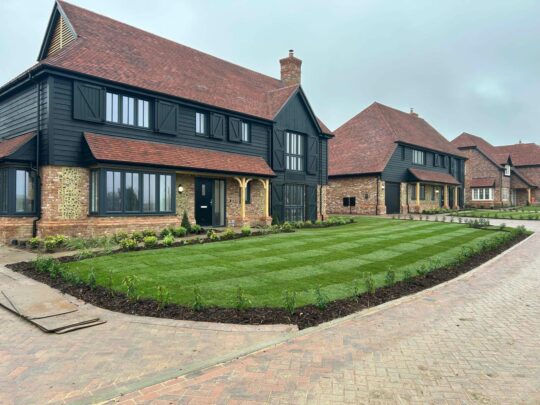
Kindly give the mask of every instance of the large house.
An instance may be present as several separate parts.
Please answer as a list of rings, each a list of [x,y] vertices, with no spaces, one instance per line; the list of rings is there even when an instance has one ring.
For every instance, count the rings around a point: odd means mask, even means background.
[[[534,196],[540,185],[540,147],[535,144],[521,144],[495,147],[482,138],[468,133],[463,133],[451,142],[468,157],[465,179],[465,197],[467,206],[489,208],[531,204],[538,198]]]
[[[329,182],[327,192],[327,209],[329,213],[376,214],[388,214],[418,212],[441,207],[456,208],[463,206],[463,181],[465,156],[422,118],[412,111],[409,114],[378,103],[374,103],[334,131],[336,137],[330,141],[329,164]]]
[[[49,234],[90,235],[178,225],[180,216],[186,211],[192,221],[205,226],[221,226],[301,220],[320,218],[324,213],[324,190],[327,180],[327,141],[334,135],[315,115],[301,86],[301,61],[290,51],[288,57],[281,59],[281,79],[275,79],[61,1],[56,1],[36,64],[0,89],[0,240],[7,241]]]

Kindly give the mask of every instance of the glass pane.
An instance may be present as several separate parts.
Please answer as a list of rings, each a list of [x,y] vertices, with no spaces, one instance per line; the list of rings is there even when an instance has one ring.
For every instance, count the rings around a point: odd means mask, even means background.
[[[7,212],[8,208],[8,170],[6,169],[1,169],[0,172],[0,212]]]
[[[90,212],[94,213],[98,212],[98,198],[99,176],[99,171],[92,171],[91,174],[91,189],[90,208]]]
[[[26,189],[27,185],[26,180],[26,171],[21,170],[17,170],[16,173],[16,212],[24,212],[25,210]]]
[[[119,120],[119,116],[118,118],[119,113],[118,109],[119,109],[118,95],[117,94],[113,94],[112,97],[112,117],[111,121],[117,123]]]
[[[148,212],[156,212],[156,175],[152,174],[143,174],[143,211]]]
[[[140,207],[139,202],[140,202],[139,179],[139,173],[125,173],[125,191],[126,211],[139,211]]]
[[[172,211],[172,175],[160,175],[160,211],[165,212]]]
[[[112,121],[112,94],[107,92],[106,95],[106,121]]]
[[[121,190],[121,172],[111,171],[107,171],[106,180],[107,178],[106,191],[107,189],[106,204],[106,211],[117,212],[121,211],[122,207]]]
[[[138,126],[146,128],[150,127],[149,126],[149,105],[148,101],[140,100],[138,100]]]

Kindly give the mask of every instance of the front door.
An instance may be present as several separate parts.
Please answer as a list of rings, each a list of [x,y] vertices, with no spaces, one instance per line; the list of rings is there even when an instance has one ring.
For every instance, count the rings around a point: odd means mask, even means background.
[[[449,191],[448,199],[449,207],[452,208],[454,207],[454,187],[448,187],[448,193]]]
[[[195,215],[197,224],[203,226],[212,226],[213,212],[213,191],[214,179],[199,178],[195,178]]]
[[[385,182],[385,200],[386,210],[387,214],[391,214],[400,213],[400,205],[401,207],[400,198],[400,183]]]

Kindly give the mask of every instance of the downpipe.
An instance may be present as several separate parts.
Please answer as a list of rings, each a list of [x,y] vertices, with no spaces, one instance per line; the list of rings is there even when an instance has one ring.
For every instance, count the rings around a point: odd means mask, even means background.
[[[39,220],[41,220],[42,215],[41,210],[41,178],[39,169],[40,167],[40,148],[41,126],[41,83],[34,78],[33,78],[31,72],[29,75],[29,79],[33,81],[37,84],[37,108],[36,131],[36,145],[35,168],[31,169],[35,172],[36,179],[35,180],[35,207],[37,214],[33,221],[32,226],[32,236],[35,237],[37,236],[37,224]]]

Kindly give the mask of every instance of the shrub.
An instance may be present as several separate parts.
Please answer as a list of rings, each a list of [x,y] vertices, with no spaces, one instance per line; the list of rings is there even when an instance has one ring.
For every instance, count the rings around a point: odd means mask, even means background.
[[[287,289],[284,294],[284,302],[285,308],[290,315],[294,315],[293,314],[296,308],[296,292],[291,292]]]
[[[121,241],[125,239],[129,238],[129,236],[127,232],[123,232],[123,231],[115,234],[113,238],[116,243],[121,244]]]
[[[88,275],[87,280],[87,285],[91,288],[89,289],[94,290],[97,284],[96,276],[94,271],[92,270]]]
[[[304,223],[304,227],[312,227],[313,224],[311,220],[306,220]]]
[[[322,220],[319,219],[315,221],[315,225],[318,226],[322,226],[324,225]]]
[[[242,236],[250,236],[252,232],[251,228],[247,225],[246,225],[241,228],[241,232]]]
[[[38,256],[34,261],[34,266],[37,271],[43,273],[49,273],[53,267],[58,265],[58,261],[52,257],[48,257]]]
[[[132,233],[131,238],[136,241],[138,242],[142,242],[144,238],[144,236],[142,232],[140,231],[136,231]]]
[[[143,230],[142,233],[144,237],[154,236],[155,238],[157,235],[157,234],[154,230],[150,230],[146,229],[148,230]]]
[[[138,299],[138,297],[136,293],[137,291],[138,278],[136,276],[132,275],[128,275],[123,278],[122,283],[126,290],[126,294],[127,298],[131,301]]]
[[[170,235],[168,235],[163,238],[163,244],[166,246],[172,246],[172,245],[174,242],[174,236]]]
[[[188,215],[186,210],[184,210],[181,222],[181,227],[182,227],[188,232],[192,231],[191,230],[191,225],[189,220]]]
[[[41,238],[39,237],[33,237],[27,241],[28,246],[30,246],[30,248],[35,249],[39,248],[39,247],[42,242]]]
[[[193,291],[194,291],[194,300],[192,305],[192,309],[196,311],[201,311],[204,307],[204,305],[202,295],[199,287],[195,287]]]
[[[243,310],[247,308],[251,305],[251,302],[247,297],[243,289],[239,286],[237,289],[236,296],[236,300],[235,305],[237,310]]]
[[[291,224],[288,222],[284,222],[282,226],[281,225],[281,230],[284,232],[293,232],[293,228]]]
[[[174,236],[177,237],[184,237],[186,236],[188,231],[186,230],[188,229],[183,226],[182,226],[175,228],[173,231]]]
[[[206,235],[209,240],[211,241],[215,241],[219,240],[219,237],[213,229],[209,229],[211,230],[208,230]]]
[[[45,238],[43,243],[44,245],[44,247],[47,252],[51,252],[55,250],[59,245],[57,239],[53,236],[49,236]]]
[[[315,290],[315,306],[320,310],[324,310],[327,306],[328,302],[328,298],[321,290],[321,286],[317,286]]]
[[[82,260],[90,258],[94,256],[94,253],[90,250],[85,248],[85,249],[80,250],[77,254],[77,258],[78,260]]]
[[[524,235],[528,232],[527,231],[525,227],[526,226],[520,225],[515,228],[514,228],[513,232],[514,234],[520,236],[520,235]]]
[[[376,289],[375,284],[375,282],[373,276],[370,272],[366,272],[365,274],[364,272],[364,282],[366,289],[366,291],[370,294],[374,294]]]
[[[156,246],[158,242],[158,238],[155,236],[146,236],[143,240],[144,244],[146,248],[152,248]]]
[[[231,228],[227,228],[223,233],[221,238],[225,240],[229,240],[234,238],[235,237],[235,233],[233,229]]]
[[[296,228],[300,228],[299,229],[304,227],[304,222],[302,221],[297,221],[292,224],[290,224]]]
[[[202,227],[200,226],[201,225],[195,224],[191,226],[190,231],[191,233],[196,234],[200,234],[202,230]]]
[[[393,270],[389,270],[386,272],[385,279],[385,284],[388,286],[390,286],[394,284],[395,282],[395,276],[396,278],[395,271]]]
[[[127,251],[134,250],[136,249],[137,245],[137,241],[131,238],[125,238],[120,241],[120,243],[119,243],[122,249]]]
[[[170,294],[167,288],[163,286],[158,286],[157,289],[157,295],[158,309],[161,310],[167,305],[169,304],[170,300]]]
[[[162,239],[169,235],[173,235],[174,233],[172,228],[168,227],[161,230],[160,234],[160,238]]]

